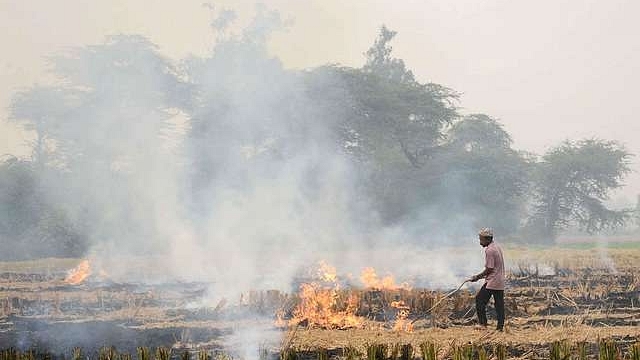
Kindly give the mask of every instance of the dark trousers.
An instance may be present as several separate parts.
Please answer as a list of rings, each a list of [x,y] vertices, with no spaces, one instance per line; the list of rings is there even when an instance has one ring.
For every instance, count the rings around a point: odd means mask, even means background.
[[[504,290],[497,290],[487,289],[485,284],[476,295],[475,299],[476,303],[476,308],[479,324],[487,326],[486,306],[493,295],[495,308],[497,316],[497,329],[502,330],[504,326],[505,315],[504,304]]]

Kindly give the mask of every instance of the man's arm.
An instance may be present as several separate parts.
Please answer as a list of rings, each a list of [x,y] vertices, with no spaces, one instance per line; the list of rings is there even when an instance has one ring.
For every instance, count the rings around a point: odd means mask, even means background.
[[[485,278],[495,270],[493,268],[485,267],[485,269],[480,273],[476,275],[475,275],[468,279],[469,281],[474,282],[478,281],[480,279]]]

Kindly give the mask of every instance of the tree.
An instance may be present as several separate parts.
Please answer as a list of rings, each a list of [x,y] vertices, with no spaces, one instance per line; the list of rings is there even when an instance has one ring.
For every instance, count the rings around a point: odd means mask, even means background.
[[[473,114],[465,116],[461,121],[456,122],[447,133],[448,146],[471,153],[476,152],[481,152],[486,150],[499,149],[505,150],[510,148],[512,144],[512,138],[496,120],[485,114]]]
[[[36,135],[33,160],[39,167],[37,178],[46,200],[56,204],[56,209],[76,227],[84,228],[84,224],[91,223],[90,233],[83,234],[92,239],[121,241],[126,244],[131,239],[142,238],[160,242],[164,241],[157,217],[164,216],[155,210],[163,207],[159,203],[163,201],[172,202],[167,207],[176,208],[174,200],[169,196],[157,196],[169,188],[177,188],[176,169],[181,165],[170,145],[181,140],[172,120],[191,106],[191,89],[173,63],[159,53],[155,45],[142,36],[132,35],[109,36],[103,44],[73,48],[51,58],[55,75],[60,79],[58,87],[46,87],[36,86],[15,96],[12,103],[11,118],[22,123],[25,128],[34,130]]]
[[[413,73],[406,68],[403,60],[392,57],[392,48],[389,43],[397,33],[382,26],[378,37],[366,54],[367,60],[362,69],[351,71],[343,71],[343,77],[354,97],[356,109],[359,115],[349,127],[363,139],[362,146],[370,152],[380,155],[397,149],[413,167],[419,167],[424,164],[424,158],[432,154],[443,138],[444,127],[452,123],[458,116],[455,103],[458,99],[458,94],[443,86],[432,83],[423,84],[415,80]]]
[[[355,113],[344,127],[361,138],[360,147],[356,150],[370,155],[372,160],[386,158],[390,156],[399,156],[412,167],[419,167],[424,164],[424,160],[439,146],[439,141],[443,139],[443,129],[458,116],[453,103],[458,96],[445,87],[434,84],[422,84],[415,82],[397,82],[358,70],[342,70],[342,77],[352,98]]]
[[[0,160],[0,240],[0,258],[6,260],[13,260],[43,257],[72,257],[81,256],[86,249],[85,238],[71,222],[59,206],[48,195],[33,162],[21,160],[10,156]]]
[[[610,191],[622,186],[622,180],[629,171],[629,159],[631,155],[619,144],[614,141],[606,141],[589,139],[573,142],[567,141],[547,152],[536,166],[534,178],[535,193],[533,214],[529,221],[529,228],[538,232],[548,241],[554,240],[559,231],[573,225],[590,233],[623,226],[630,216],[630,210],[611,210],[604,205]]]
[[[69,113],[78,99],[74,91],[58,88],[41,86],[43,87],[34,87],[28,90],[17,93],[12,99],[10,107],[10,119],[22,125],[23,129],[34,133],[35,137],[31,144],[32,153],[31,160],[40,169],[46,165],[55,148],[56,139],[58,139],[56,131],[70,114]]]
[[[455,123],[447,133],[446,144],[437,158],[428,165],[440,175],[433,201],[443,207],[448,208],[447,212],[473,219],[472,227],[477,228],[489,224],[502,234],[512,234],[516,232],[524,215],[530,168],[532,163],[529,155],[512,149],[512,138],[495,119],[483,114],[471,114]]]
[[[393,223],[407,216],[419,206],[417,194],[422,193],[424,188],[431,186],[432,176],[423,176],[425,165],[440,152],[445,138],[445,130],[458,116],[455,104],[459,96],[453,91],[439,84],[418,82],[402,60],[393,57],[390,42],[396,34],[383,26],[376,40],[366,54],[366,63],[360,69],[337,66],[326,66],[314,69],[305,75],[308,96],[313,99],[316,107],[325,109],[334,118],[339,119],[337,126],[332,126],[342,143],[338,145],[351,155],[360,176],[359,180],[381,217],[384,223]]]
[[[103,44],[74,48],[52,59],[54,73],[62,79],[65,86],[62,90],[76,99],[73,109],[66,112],[66,116],[57,123],[57,149],[75,162],[84,162],[110,169],[117,163],[135,169],[137,160],[145,161],[161,147],[167,132],[172,131],[168,120],[175,115],[176,109],[182,110],[190,107],[191,90],[172,63],[158,52],[157,46],[142,36],[134,35],[109,36]]]
[[[393,82],[406,83],[410,83],[415,82],[414,74],[406,68],[404,61],[401,59],[393,58],[391,55],[393,49],[390,45],[390,41],[394,38],[397,32],[388,29],[384,24],[380,29],[379,34],[373,45],[369,48],[365,54],[367,60],[362,70],[367,73],[372,73],[382,78]]]
[[[194,88],[194,107],[189,111],[190,125],[186,138],[191,167],[189,177],[191,182],[193,205],[206,208],[213,205],[204,194],[216,186],[231,178],[237,181],[233,186],[241,188],[245,186],[252,170],[256,170],[266,162],[271,162],[271,168],[266,170],[278,171],[283,159],[295,155],[296,150],[308,143],[309,125],[311,121],[303,109],[311,107],[300,97],[303,93],[295,71],[285,69],[280,60],[268,54],[267,41],[271,33],[285,26],[278,13],[260,5],[254,18],[241,34],[224,36],[214,47],[212,54],[203,58],[191,58],[185,61],[184,69]]]

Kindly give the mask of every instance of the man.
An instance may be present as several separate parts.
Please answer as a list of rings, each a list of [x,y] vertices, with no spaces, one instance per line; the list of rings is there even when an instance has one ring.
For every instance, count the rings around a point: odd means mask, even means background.
[[[485,270],[467,280],[474,282],[485,277],[485,283],[475,297],[478,320],[480,326],[486,328],[487,324],[486,306],[492,296],[493,298],[497,316],[497,331],[503,331],[505,318],[504,301],[504,288],[505,284],[504,265],[502,250],[493,240],[493,231],[489,228],[483,228],[478,233],[480,245],[485,248]]]

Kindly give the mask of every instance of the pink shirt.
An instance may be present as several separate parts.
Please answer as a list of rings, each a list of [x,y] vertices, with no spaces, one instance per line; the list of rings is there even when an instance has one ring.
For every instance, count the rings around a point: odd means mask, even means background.
[[[493,270],[486,278],[486,288],[494,290],[504,290],[505,284],[504,262],[501,248],[493,240],[485,249],[485,267],[493,269]]]

